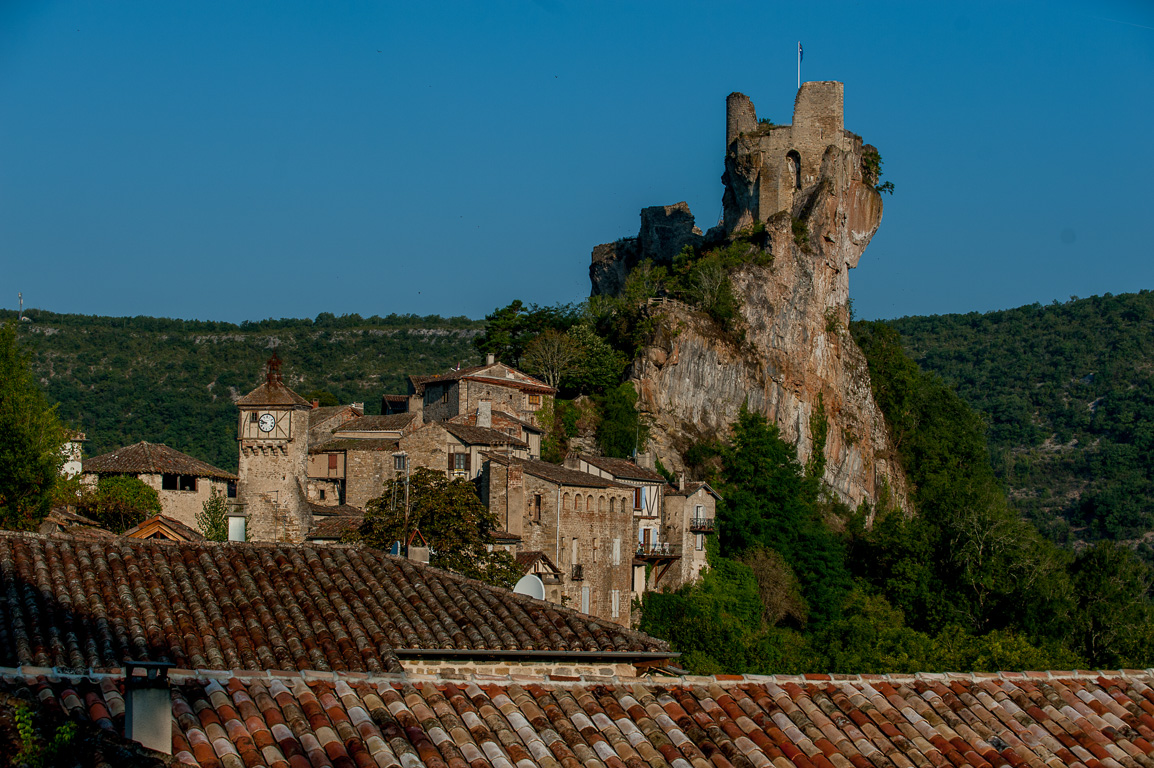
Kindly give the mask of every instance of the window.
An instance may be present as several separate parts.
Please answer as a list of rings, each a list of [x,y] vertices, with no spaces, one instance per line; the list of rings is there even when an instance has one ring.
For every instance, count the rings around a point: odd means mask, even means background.
[[[591,495],[587,495],[585,501],[585,513],[592,513],[593,509],[593,498]]]
[[[695,508],[694,517],[698,519],[704,518],[704,505],[696,505]]]
[[[322,501],[326,499],[326,490],[322,488],[318,490],[318,496],[319,500],[323,500]]]
[[[250,423],[257,423],[259,418],[258,413],[254,411],[250,413],[250,417],[249,419]]]
[[[195,492],[197,487],[197,479],[195,476],[187,475],[179,475],[179,490]]]
[[[620,613],[620,590],[614,589],[611,593],[611,614],[612,618],[618,618]]]
[[[695,551],[704,551],[705,545],[705,535],[700,533],[695,535]]]
[[[598,561],[598,539],[593,537],[592,542],[592,561],[595,565]]]
[[[190,475],[167,474],[167,473],[162,475],[161,484],[162,490],[179,491],[196,491],[197,477]]]
[[[237,481],[227,481],[226,492],[227,498],[231,498],[235,499],[237,496]]]
[[[407,467],[407,455],[403,454],[394,454],[394,471],[404,471]]]
[[[531,521],[535,523],[540,523],[541,519],[542,505],[542,494],[536,493],[532,499],[531,512]]]
[[[448,467],[451,472],[468,472],[471,467],[471,457],[469,453],[449,453],[448,458],[449,462]]]
[[[620,565],[621,555],[621,542],[620,538],[614,538],[612,546],[612,559],[613,565]]]
[[[639,486],[634,489],[634,510],[637,511],[642,509],[642,490]]]
[[[574,512],[580,513],[582,506],[582,497],[579,493],[575,495]]]
[[[328,456],[328,468],[330,472],[335,472],[338,468],[338,458],[336,454],[330,453]]]
[[[609,504],[609,509],[611,514],[616,512],[616,498],[612,497],[611,496]]]
[[[570,507],[570,493],[564,493],[562,500],[562,511],[569,511]]]
[[[174,474],[162,474],[162,490],[172,490],[174,491],[178,489],[178,476]]]
[[[528,397],[529,406],[533,408],[539,408],[541,405],[541,394],[530,394]]]
[[[605,505],[606,501],[604,495],[598,497],[598,513],[604,514],[605,510]]]
[[[577,538],[573,538],[571,543],[572,549],[572,561],[575,565],[579,560],[579,542]]]

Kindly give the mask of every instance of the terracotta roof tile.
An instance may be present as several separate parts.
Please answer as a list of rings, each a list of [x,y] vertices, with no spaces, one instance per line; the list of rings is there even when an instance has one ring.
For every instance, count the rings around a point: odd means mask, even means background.
[[[311,409],[313,405],[281,382],[271,382],[266,381],[246,395],[239,398],[234,402],[239,406],[289,406],[307,408]]]
[[[608,472],[616,478],[664,483],[664,478],[654,470],[642,467],[629,460],[600,456],[593,456],[581,454],[580,458],[590,464]]]
[[[400,413],[396,414],[362,416],[341,424],[334,432],[338,433],[357,432],[390,431],[401,431],[411,423],[416,417],[416,413]]]
[[[174,534],[186,541],[204,541],[205,537],[198,531],[172,518],[161,514],[157,514],[143,521],[129,530],[125,531],[124,536],[134,538],[149,538],[156,534]]]
[[[143,441],[109,453],[87,459],[83,463],[83,472],[101,474],[182,474],[236,481],[237,476],[173,449],[163,444],[154,444]]]
[[[0,601],[0,666],[32,665],[76,668],[117,666],[123,659],[168,660],[184,668],[233,669],[300,669],[381,672],[402,670],[397,654],[408,649],[449,649],[463,652],[492,650],[652,652],[668,648],[662,641],[580,613],[365,548],[351,546],[187,543],[120,538],[109,541],[0,531],[0,594],[18,594],[21,599]]]
[[[444,422],[440,424],[450,433],[467,444],[474,445],[508,445],[518,447],[528,447],[527,443],[517,438],[495,429],[474,426],[458,423]]]
[[[343,515],[326,517],[315,521],[315,525],[308,537],[310,541],[340,541],[345,534],[354,532],[360,527],[364,519],[362,515]]]
[[[515,465],[522,466],[524,472],[556,484],[579,487],[610,488],[631,488],[598,476],[546,462],[539,460],[530,460],[504,456],[494,453],[485,453],[486,458],[506,466]]]
[[[397,451],[399,446],[399,439],[395,438],[338,438],[326,441],[309,447],[309,454],[315,454],[336,451]]]
[[[348,412],[354,415],[363,415],[357,409],[350,405],[339,405],[337,406],[327,406],[312,408],[309,413],[309,427],[310,429],[320,424],[329,419],[339,416],[344,412]]]

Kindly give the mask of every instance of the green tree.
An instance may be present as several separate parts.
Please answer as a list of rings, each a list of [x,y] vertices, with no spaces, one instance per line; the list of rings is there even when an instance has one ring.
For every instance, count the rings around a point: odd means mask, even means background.
[[[497,518],[481,501],[471,483],[461,478],[450,480],[442,472],[418,467],[410,476],[408,484],[409,510],[405,510],[405,481],[403,477],[387,482],[382,496],[367,502],[364,521],[354,539],[372,547],[388,550],[398,541],[407,541],[418,530],[431,548],[430,564],[502,587],[512,587],[521,573],[512,555],[502,550],[490,551],[491,533],[498,528]]]
[[[635,451],[646,444],[648,437],[648,432],[637,409],[637,395],[631,383],[626,382],[606,393],[601,402],[601,419],[597,427],[597,441],[603,455],[620,458],[628,458],[634,455]]]
[[[123,475],[111,475],[100,478],[95,489],[85,489],[78,503],[78,512],[97,521],[100,526],[119,534],[124,532],[149,517],[162,511],[157,491],[136,477]]]
[[[527,306],[519,300],[515,300],[506,307],[497,309],[485,317],[485,332],[474,339],[474,345],[480,353],[494,354],[499,361],[518,367],[522,365],[522,358],[528,345],[539,335],[549,329],[564,332],[580,319],[576,307],[562,304],[551,307],[542,307],[535,304]]]
[[[56,408],[50,404],[37,385],[30,367],[30,356],[18,348],[16,337],[16,323],[8,322],[0,326],[0,468],[0,528],[32,531],[50,509],[55,485],[63,461],[62,448],[68,434],[57,417]]]
[[[221,542],[228,540],[228,507],[225,495],[219,488],[213,487],[207,500],[203,502],[201,512],[196,515],[196,523],[199,530],[207,540]]]
[[[569,374],[580,362],[583,351],[580,344],[569,334],[549,328],[528,343],[522,356],[522,363],[526,371],[538,376],[549,386],[556,388],[563,377]]]

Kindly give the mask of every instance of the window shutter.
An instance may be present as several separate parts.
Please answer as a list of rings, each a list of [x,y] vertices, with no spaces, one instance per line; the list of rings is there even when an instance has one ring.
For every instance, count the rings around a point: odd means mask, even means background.
[[[336,454],[329,453],[328,456],[328,467],[330,471],[335,471],[338,467],[338,458]]]
[[[465,471],[471,471],[471,453],[467,453],[465,456]]]
[[[455,469],[454,462],[454,454],[450,451],[447,456],[448,462],[448,469],[451,473]]]

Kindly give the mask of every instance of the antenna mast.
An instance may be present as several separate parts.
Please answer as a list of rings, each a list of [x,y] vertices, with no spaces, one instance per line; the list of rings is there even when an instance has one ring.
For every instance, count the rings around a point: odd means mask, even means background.
[[[23,315],[23,303],[22,292],[18,292],[18,299],[19,307],[18,322],[22,322],[24,318]]]

